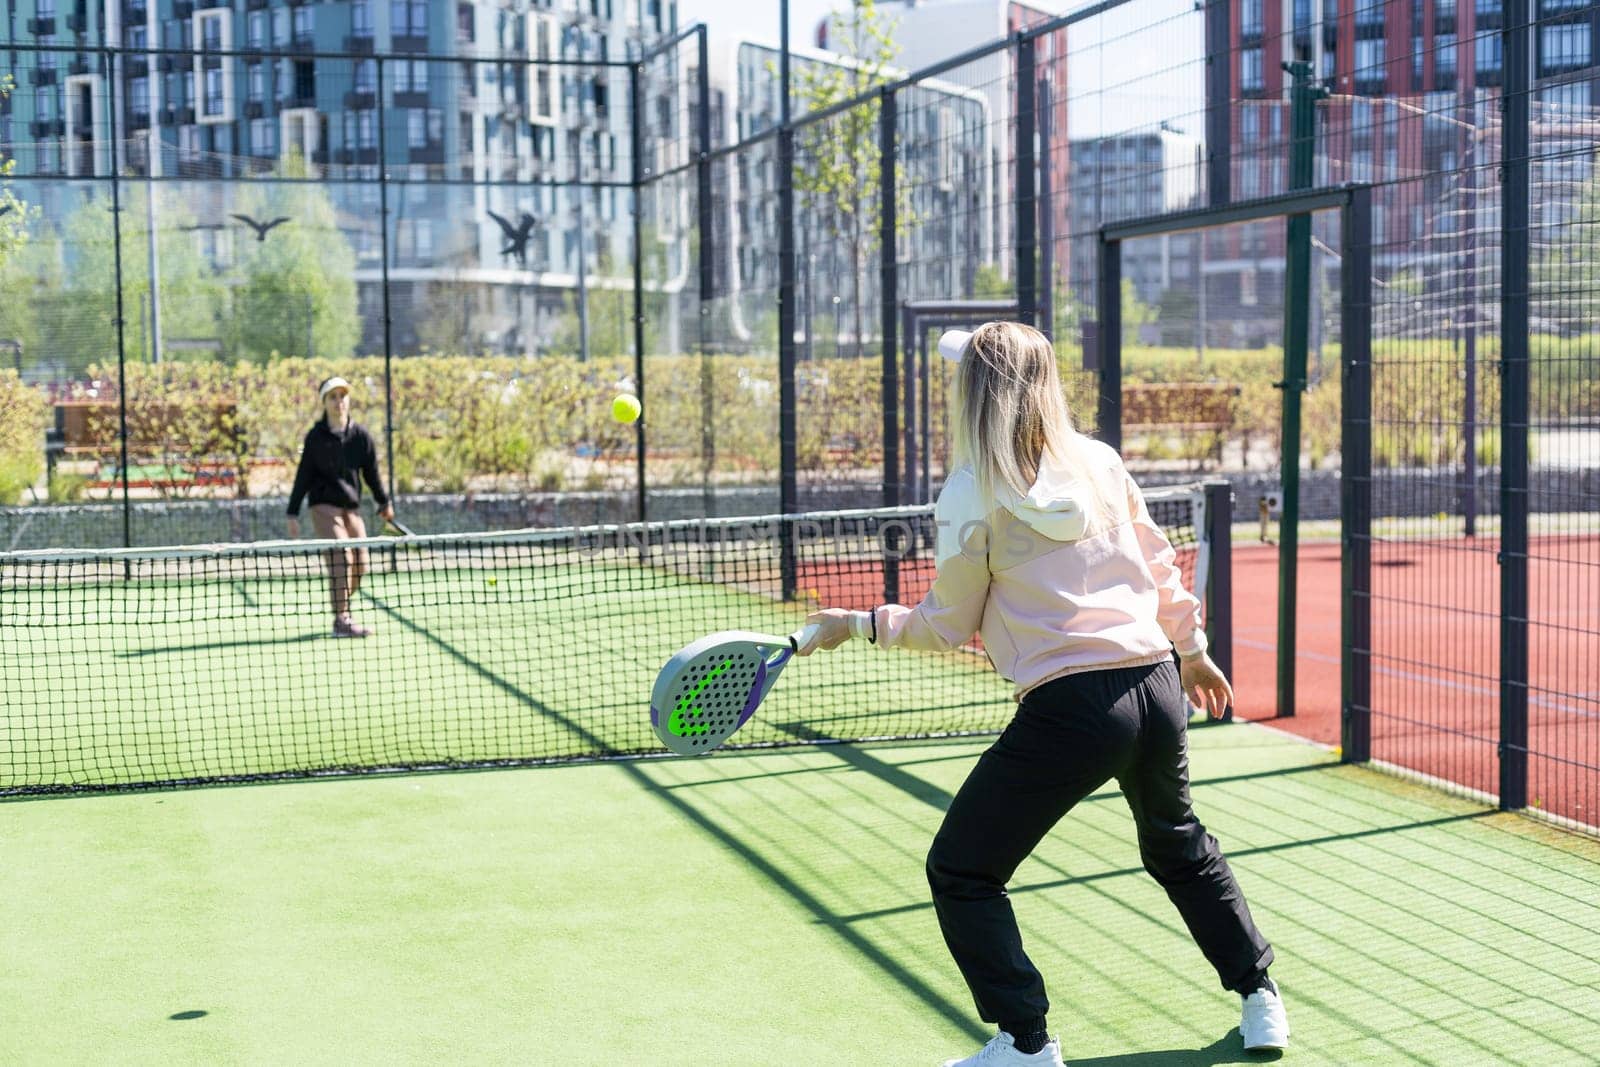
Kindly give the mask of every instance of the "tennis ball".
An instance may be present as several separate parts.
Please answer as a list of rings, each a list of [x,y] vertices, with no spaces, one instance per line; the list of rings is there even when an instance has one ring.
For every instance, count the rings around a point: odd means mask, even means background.
[[[485,579],[486,585],[493,587],[497,585],[497,577],[490,576]]]
[[[611,410],[613,419],[620,423],[633,423],[640,417],[642,410],[641,404],[637,397],[627,394],[619,394],[613,399]]]

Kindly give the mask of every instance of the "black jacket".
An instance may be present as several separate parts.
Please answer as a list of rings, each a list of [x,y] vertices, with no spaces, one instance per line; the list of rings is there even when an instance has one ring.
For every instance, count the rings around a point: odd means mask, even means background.
[[[358,509],[361,495],[360,478],[364,478],[380,508],[387,506],[388,498],[379,476],[376,445],[370,433],[352,420],[348,422],[343,433],[333,433],[325,417],[316,422],[306,436],[288,506],[289,516],[298,516],[303,498],[309,497],[310,504],[331,504],[344,509]]]

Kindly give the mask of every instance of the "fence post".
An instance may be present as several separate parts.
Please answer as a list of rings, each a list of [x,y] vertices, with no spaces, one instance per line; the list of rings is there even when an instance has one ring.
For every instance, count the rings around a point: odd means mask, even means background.
[[[117,343],[120,461],[122,486],[123,548],[131,547],[131,510],[129,466],[125,332],[123,289],[124,284],[121,253],[119,152],[116,143],[121,128],[116,87],[118,70],[113,53],[107,52],[101,54],[108,88],[108,104],[113,141],[110,161],[115,289],[115,324]]]
[[[713,188],[712,176],[708,30],[702,22],[697,28],[697,75],[696,90],[698,95],[697,132],[699,151],[697,166],[697,221],[699,241],[699,300],[698,304],[701,405],[702,492],[705,516],[715,515],[715,496],[710,473],[715,469],[714,378],[710,349],[710,303],[714,294],[715,233],[712,202]]]
[[[380,204],[381,300],[385,395],[385,432],[389,494],[392,501],[396,495],[395,442],[392,366],[392,328],[390,278],[390,244],[389,233],[390,217],[388,197],[388,167],[384,91],[384,59],[379,57],[374,59],[376,75],[375,121],[377,126],[378,168]]]
[[[1231,202],[1231,87],[1230,0],[1207,0],[1205,7],[1206,93],[1206,120],[1207,205],[1214,207],[1225,206]]]
[[[1036,121],[1035,90],[1035,39],[1019,30],[1016,37],[1016,82],[1017,110],[1014,123],[1015,237],[1014,243],[1018,318],[1025,323],[1035,325],[1038,301],[1036,271],[1037,239],[1037,199],[1035,189],[1035,139]]]
[[[1504,63],[1501,234],[1502,261],[1501,382],[1501,580],[1499,792],[1501,809],[1519,809],[1527,806],[1528,642],[1529,372],[1529,232],[1529,0],[1506,0],[1502,34]]]
[[[898,121],[898,102],[893,90],[882,91],[879,117],[880,249],[881,326],[883,334],[881,398],[882,411],[883,463],[882,503],[886,508],[900,504],[899,482],[897,350],[901,339],[897,331],[899,310],[896,238],[897,234],[896,137]],[[898,552],[890,550],[884,554],[884,602],[893,603],[899,600]]]
[[[1279,717],[1293,717],[1296,703],[1297,584],[1300,466],[1303,396],[1306,389],[1310,318],[1312,217],[1308,212],[1290,215],[1287,220],[1283,335],[1284,379],[1276,384],[1282,391],[1282,517],[1280,522],[1276,712]],[[1289,188],[1294,191],[1308,190],[1314,185],[1315,103],[1327,93],[1313,84],[1312,64],[1298,61],[1282,65],[1294,80],[1291,95],[1291,138],[1288,151]]]
[[[1341,290],[1343,295],[1341,327],[1341,521],[1343,548],[1341,571],[1341,757],[1344,762],[1365,762],[1371,758],[1371,505],[1372,396],[1371,363],[1371,188],[1354,188],[1349,205],[1342,211]]]
[[[630,69],[631,149],[633,157],[632,176],[633,220],[633,274],[634,296],[633,304],[635,391],[642,404],[645,400],[645,370],[644,366],[645,322],[643,263],[644,248],[642,234],[643,154],[644,149],[642,63],[636,63]],[[637,520],[642,523],[647,518],[647,498],[646,427],[650,408],[646,406],[642,415],[634,422],[636,443]],[[580,231],[579,244],[585,237]],[[584,195],[580,184],[579,194]]]
[[[779,373],[780,377],[780,513],[785,516],[798,512],[797,467],[797,410],[795,330],[795,233],[793,176],[794,158],[794,131],[791,124],[789,22],[787,0],[782,5],[780,71],[780,122],[778,136]],[[780,524],[780,566],[783,599],[793,600],[799,587],[793,524],[785,518]]]

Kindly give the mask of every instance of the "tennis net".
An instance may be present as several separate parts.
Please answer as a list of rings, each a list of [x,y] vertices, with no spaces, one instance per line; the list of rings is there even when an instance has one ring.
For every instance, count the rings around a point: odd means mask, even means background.
[[[341,542],[367,552],[366,571],[349,603],[355,619],[376,632],[365,640],[332,640],[327,541],[151,549],[25,552],[0,555],[0,794],[153,786],[337,773],[510,764],[660,753],[649,724],[648,699],[656,671],[677,648],[707,633],[729,628],[788,634],[817,605],[860,609],[888,601],[917,602],[933,578],[931,507]],[[856,643],[791,668],[755,717],[733,740],[733,747],[983,733],[1002,728],[1013,709],[1007,685],[993,673],[977,642],[952,654],[885,652]],[[1170,534],[1190,585],[1205,594],[1228,543],[1201,486],[1150,491],[1151,512]]]

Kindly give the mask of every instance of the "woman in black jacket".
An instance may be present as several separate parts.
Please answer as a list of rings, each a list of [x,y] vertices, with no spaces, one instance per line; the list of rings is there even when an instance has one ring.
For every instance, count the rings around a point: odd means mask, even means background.
[[[288,505],[288,531],[291,538],[300,537],[299,513],[302,500],[309,498],[312,522],[318,539],[364,538],[367,534],[359,509],[361,492],[360,481],[364,478],[379,506],[380,518],[393,522],[394,510],[379,476],[376,445],[370,433],[350,418],[350,384],[339,376],[321,382],[318,396],[325,413],[307,433]],[[348,606],[368,566],[366,549],[329,550],[328,559],[334,637],[368,637],[373,630],[352,620]]]

